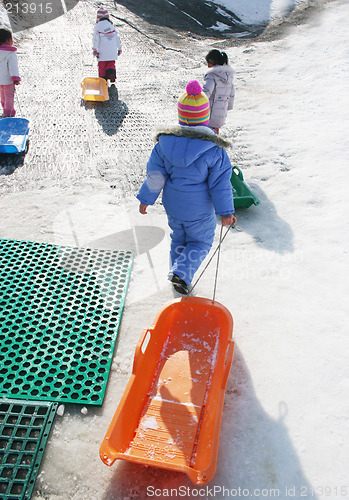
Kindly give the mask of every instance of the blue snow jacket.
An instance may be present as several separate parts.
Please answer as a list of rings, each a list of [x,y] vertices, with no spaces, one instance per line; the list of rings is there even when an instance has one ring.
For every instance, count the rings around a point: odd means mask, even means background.
[[[229,147],[230,143],[220,136],[216,135],[209,127],[203,126],[192,127],[186,126],[177,126],[156,133],[156,143],[147,164],[147,176],[137,195],[138,200],[144,205],[153,205],[163,188],[162,201],[167,214],[182,221],[197,221],[214,213],[218,215],[228,215],[234,213],[234,207],[231,182],[232,167],[228,156],[224,148]]]

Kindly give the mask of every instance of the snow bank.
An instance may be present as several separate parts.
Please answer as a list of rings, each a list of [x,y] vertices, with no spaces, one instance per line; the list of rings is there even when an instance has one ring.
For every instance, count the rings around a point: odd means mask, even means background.
[[[252,25],[265,24],[277,18],[282,18],[295,8],[301,5],[307,4],[310,2],[306,0],[214,0],[214,3],[225,7],[239,17],[241,21],[248,25]]]

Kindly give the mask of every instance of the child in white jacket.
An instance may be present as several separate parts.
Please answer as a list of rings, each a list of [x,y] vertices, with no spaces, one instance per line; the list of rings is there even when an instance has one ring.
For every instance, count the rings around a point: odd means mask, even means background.
[[[204,80],[203,91],[209,99],[211,114],[209,126],[219,133],[219,128],[223,126],[225,122],[228,110],[233,108],[235,93],[235,87],[233,82],[235,71],[228,63],[228,58],[227,54],[216,49],[212,49],[206,56],[207,65],[209,69],[204,76]]]
[[[100,7],[97,12],[97,22],[94,29],[93,38],[93,54],[97,56],[98,60],[98,65],[99,77],[104,78],[112,83],[114,83],[116,79],[116,71],[115,62],[122,51],[121,48],[121,42],[116,30],[110,20],[108,11]]]
[[[22,79],[19,76],[17,57],[16,53],[17,49],[13,45],[13,40],[11,31],[5,27],[0,27],[0,84],[1,104],[3,108],[3,117],[14,117],[16,113],[14,106],[14,85],[18,85]]]

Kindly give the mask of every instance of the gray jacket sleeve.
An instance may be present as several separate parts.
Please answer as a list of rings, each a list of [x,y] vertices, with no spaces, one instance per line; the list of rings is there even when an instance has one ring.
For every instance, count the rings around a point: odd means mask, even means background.
[[[228,102],[228,110],[229,110],[233,109],[235,96],[235,87],[233,83],[232,85],[231,94],[230,94]]]
[[[215,84],[214,79],[209,76],[210,75],[205,74],[204,79],[203,91],[206,95],[209,99],[210,98],[214,90]]]

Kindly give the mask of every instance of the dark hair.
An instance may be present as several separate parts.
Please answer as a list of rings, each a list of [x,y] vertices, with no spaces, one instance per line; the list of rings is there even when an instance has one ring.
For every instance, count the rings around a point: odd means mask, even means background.
[[[218,49],[213,49],[206,55],[206,59],[207,63],[210,63],[215,66],[216,65],[223,65],[228,64],[228,57],[226,53],[222,51],[216,50]]]
[[[8,41],[12,39],[12,33],[9,29],[3,28],[1,28],[0,31],[0,45],[7,42]]]
[[[109,18],[107,17],[103,17],[101,18],[100,18],[98,22],[105,20],[109,21],[112,25],[113,24]]]

